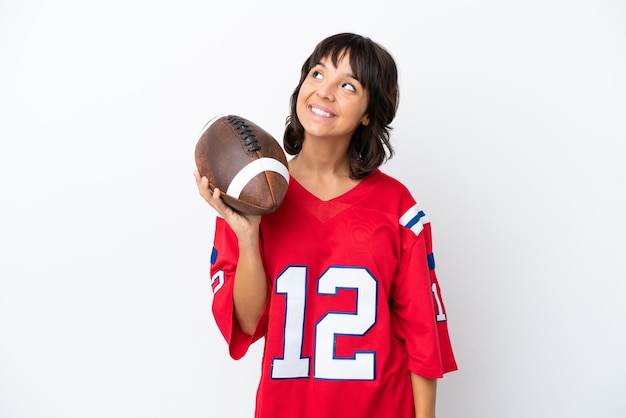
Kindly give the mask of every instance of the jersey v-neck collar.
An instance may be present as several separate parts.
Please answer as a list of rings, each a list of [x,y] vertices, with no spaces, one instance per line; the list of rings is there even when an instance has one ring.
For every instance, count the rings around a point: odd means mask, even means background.
[[[354,195],[359,193],[363,189],[367,187],[380,173],[379,169],[375,169],[371,174],[364,178],[357,184],[346,192],[328,200],[323,200],[308,190],[292,176],[290,176],[290,183],[292,183],[295,189],[301,197],[318,204],[341,202],[352,197]]]

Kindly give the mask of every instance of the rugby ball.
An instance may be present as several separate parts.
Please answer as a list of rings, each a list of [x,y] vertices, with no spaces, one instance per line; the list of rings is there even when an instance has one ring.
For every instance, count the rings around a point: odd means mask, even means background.
[[[210,189],[219,188],[223,202],[238,212],[245,214],[260,215],[272,212],[278,208],[286,193],[289,181],[288,165],[285,153],[280,145],[273,136],[251,121],[237,115],[221,115],[213,118],[204,127],[195,148],[195,161],[200,175],[208,177]]]

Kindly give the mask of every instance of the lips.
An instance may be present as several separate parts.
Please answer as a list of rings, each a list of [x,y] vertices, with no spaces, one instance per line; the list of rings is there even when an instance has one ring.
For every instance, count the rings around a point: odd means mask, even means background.
[[[309,109],[310,111],[315,114],[323,117],[330,118],[334,117],[335,115],[326,110],[316,106],[310,104]]]

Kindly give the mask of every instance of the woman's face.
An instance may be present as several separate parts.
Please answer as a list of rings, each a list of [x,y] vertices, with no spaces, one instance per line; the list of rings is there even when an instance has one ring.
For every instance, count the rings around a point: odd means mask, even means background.
[[[298,117],[306,132],[306,137],[331,137],[339,139],[350,140],[354,132],[360,124],[366,125],[370,122],[366,113],[369,97],[368,93],[356,78],[350,65],[349,51],[340,56],[335,68],[330,57],[325,57],[309,71],[300,88],[296,104],[296,110]]]

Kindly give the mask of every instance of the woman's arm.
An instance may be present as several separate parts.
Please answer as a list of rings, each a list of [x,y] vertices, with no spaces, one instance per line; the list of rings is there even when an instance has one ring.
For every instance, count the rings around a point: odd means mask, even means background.
[[[437,385],[437,379],[431,379],[425,378],[411,372],[411,377],[416,415],[416,418],[435,418],[436,393]]]
[[[239,237],[239,257],[235,275],[233,292],[234,308],[234,313],[242,331],[248,335],[252,335],[265,306],[267,298],[267,282],[264,268],[260,254],[257,228],[257,234],[243,239]]]
[[[267,282],[259,248],[259,234],[260,216],[246,215],[235,212],[220,199],[220,190],[215,188],[212,192],[208,185],[208,178],[200,176],[199,172],[195,170],[194,174],[200,194],[226,221],[238,238],[239,256],[235,274],[233,292],[234,314],[236,319],[244,333],[251,335],[254,331],[265,306],[267,297]]]

